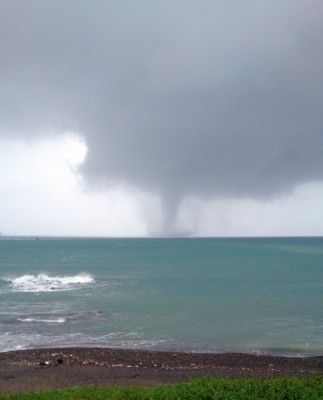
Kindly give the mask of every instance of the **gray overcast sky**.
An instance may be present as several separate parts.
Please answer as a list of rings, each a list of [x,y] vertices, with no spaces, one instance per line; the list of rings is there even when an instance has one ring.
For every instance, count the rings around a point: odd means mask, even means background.
[[[320,186],[323,176],[323,4],[321,0],[300,1],[296,0],[274,1],[186,0],[168,1],[0,0],[0,138],[3,152],[9,141],[16,144],[22,153],[30,151],[20,143],[34,143],[33,151],[50,151],[35,143],[47,139],[59,141],[66,131],[77,132],[87,149],[87,155],[74,168],[85,190],[118,190],[118,202],[130,195],[136,217],[128,232],[125,224],[124,234],[144,234],[143,220],[149,220],[149,230],[166,235],[195,230],[185,219],[198,219],[200,214],[216,223],[212,216],[222,214],[235,215],[242,203],[252,220],[264,204],[263,213],[280,199],[302,192],[304,185],[311,188],[311,203],[323,192],[313,188],[313,182]],[[9,158],[1,173],[4,178],[14,166],[23,175],[27,161],[19,167],[22,156]],[[152,225],[156,223],[154,203],[161,206],[163,221],[156,230]],[[214,232],[205,226],[198,234]],[[249,234],[259,234],[258,230],[251,226]],[[226,209],[234,201],[239,207]],[[4,188],[13,195],[8,183]],[[229,234],[241,234],[238,228]],[[176,216],[182,227],[176,227]],[[296,233],[301,234],[301,222]]]

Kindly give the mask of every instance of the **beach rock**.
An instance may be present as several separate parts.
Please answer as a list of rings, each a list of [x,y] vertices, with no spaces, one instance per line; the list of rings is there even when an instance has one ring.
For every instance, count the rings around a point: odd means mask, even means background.
[[[44,367],[48,367],[52,365],[53,364],[49,361],[41,361],[40,363],[39,361],[39,366]]]

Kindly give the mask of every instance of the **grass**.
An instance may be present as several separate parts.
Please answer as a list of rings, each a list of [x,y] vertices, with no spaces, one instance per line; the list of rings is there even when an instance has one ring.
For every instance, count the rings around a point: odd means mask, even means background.
[[[126,387],[118,388],[86,387],[75,387],[67,389],[55,390],[33,393],[16,394],[0,396],[0,400],[81,400],[85,399],[98,400],[188,400],[253,400],[257,399],[266,400],[310,400],[323,399],[323,377],[306,379],[290,378],[256,379],[257,378],[239,379],[211,378],[204,378],[189,382],[166,386],[153,388],[132,388]]]

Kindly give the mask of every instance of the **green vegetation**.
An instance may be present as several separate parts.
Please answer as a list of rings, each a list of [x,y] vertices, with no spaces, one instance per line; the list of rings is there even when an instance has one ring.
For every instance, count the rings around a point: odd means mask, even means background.
[[[1,396],[0,400],[54,400],[58,399],[75,400],[85,399],[98,400],[173,400],[241,400],[254,399],[271,400],[308,400],[323,399],[323,377],[318,378],[304,379],[288,378],[258,379],[228,379],[204,378],[189,382],[173,385],[154,388],[130,388],[126,387],[118,388],[79,387],[35,393],[29,393]]]

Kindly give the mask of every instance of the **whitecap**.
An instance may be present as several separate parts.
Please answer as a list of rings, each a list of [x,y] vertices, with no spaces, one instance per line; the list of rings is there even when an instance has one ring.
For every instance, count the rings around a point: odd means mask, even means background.
[[[50,276],[44,273],[36,275],[24,275],[10,280],[11,287],[14,291],[23,292],[42,292],[63,291],[79,289],[94,283],[94,279],[91,275],[87,274],[82,274],[71,276]]]

